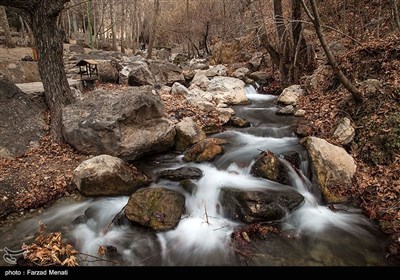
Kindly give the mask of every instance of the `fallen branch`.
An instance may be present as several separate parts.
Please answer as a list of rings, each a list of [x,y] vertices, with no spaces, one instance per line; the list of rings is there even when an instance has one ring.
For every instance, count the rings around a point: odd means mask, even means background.
[[[92,255],[85,253],[83,253],[79,252],[78,255],[81,259],[82,261],[87,262],[93,262],[102,261],[109,262],[114,264],[118,264],[119,263],[109,260],[105,259]],[[96,259],[94,260],[90,260],[84,259],[81,255],[91,258]]]
[[[106,233],[107,233],[109,228],[115,220],[120,213],[122,213],[122,211],[126,208],[126,204],[113,218],[107,226],[103,232]]]

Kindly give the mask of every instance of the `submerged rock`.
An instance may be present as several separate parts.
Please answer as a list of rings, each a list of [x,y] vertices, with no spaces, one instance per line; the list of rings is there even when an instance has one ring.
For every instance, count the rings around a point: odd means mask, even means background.
[[[247,223],[273,221],[282,219],[287,214],[297,207],[305,198],[294,190],[276,191],[269,190],[257,191],[245,191],[228,188],[221,188],[220,198],[221,204],[224,215],[234,220],[238,220]]]
[[[168,179],[174,181],[180,181],[186,179],[198,179],[202,177],[203,175],[202,170],[198,168],[194,167],[183,167],[176,169],[164,170],[160,172],[159,177],[161,178]]]

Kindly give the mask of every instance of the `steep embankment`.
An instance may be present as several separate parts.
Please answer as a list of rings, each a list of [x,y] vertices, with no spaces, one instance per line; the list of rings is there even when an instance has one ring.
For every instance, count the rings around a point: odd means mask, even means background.
[[[366,215],[379,223],[383,231],[392,237],[392,242],[388,249],[388,256],[392,257],[394,261],[400,261],[400,114],[400,37],[392,36],[385,39],[371,41],[344,54],[340,59],[341,65],[347,76],[357,83],[364,95],[364,103],[356,104],[351,100],[351,96],[340,84],[327,67],[319,74],[323,77],[313,77],[317,80],[324,81],[310,86],[310,79],[306,79],[305,87],[309,89],[308,94],[300,98],[298,107],[306,110],[305,121],[312,129],[312,135],[326,139],[332,143],[339,144],[333,133],[343,117],[350,118],[352,125],[355,129],[355,139],[344,148],[355,158],[358,168],[353,182],[353,186],[350,190],[336,189],[337,193],[345,192],[355,203],[363,208]]]

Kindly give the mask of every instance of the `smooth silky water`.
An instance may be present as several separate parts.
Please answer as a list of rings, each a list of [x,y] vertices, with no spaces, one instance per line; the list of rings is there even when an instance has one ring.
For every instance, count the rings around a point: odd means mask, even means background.
[[[128,201],[128,197],[118,197],[80,200],[64,199],[60,200],[40,214],[31,214],[23,220],[3,230],[0,240],[0,248],[19,249],[23,242],[28,243],[33,241],[40,221],[46,224],[49,231],[60,231],[68,242],[72,243],[80,252],[96,256],[100,245],[118,249],[109,258],[112,262],[102,261],[84,262],[80,265],[129,265],[133,266],[154,265],[180,266],[185,265],[256,265],[269,266],[302,265],[345,265],[370,266],[385,265],[384,247],[387,241],[374,224],[361,215],[359,209],[341,205],[335,205],[336,210],[332,210],[323,203],[319,191],[309,180],[310,176],[307,153],[291,129],[292,117],[276,115],[276,96],[258,94],[253,87],[246,87],[246,94],[251,101],[250,105],[233,107],[237,115],[250,121],[252,125],[248,128],[230,128],[225,132],[212,136],[225,139],[229,142],[224,147],[224,154],[212,163],[195,164],[182,162],[182,155],[166,154],[148,158],[135,164],[153,178],[162,170],[188,166],[200,168],[204,175],[199,180],[192,180],[195,186],[191,194],[183,190],[179,183],[163,180],[154,183],[150,187],[160,186],[176,190],[182,193],[186,199],[186,211],[177,227],[171,231],[156,233],[137,226],[132,226],[121,218],[114,219]],[[232,249],[231,236],[235,229],[244,224],[224,218],[219,200],[219,195],[221,187],[227,187],[244,190],[282,190],[286,188],[293,188],[305,197],[302,205],[277,223],[283,232],[295,237],[289,240],[273,235],[268,239],[254,241],[257,249],[256,256],[250,263],[237,257]],[[295,170],[286,160],[281,159],[287,169],[291,187],[264,179],[255,177],[250,174],[251,166],[262,151],[271,151],[277,155],[291,151],[297,151],[302,157],[301,170]],[[73,224],[74,219],[85,214],[87,222],[79,224]],[[1,265],[9,265],[2,260]]]

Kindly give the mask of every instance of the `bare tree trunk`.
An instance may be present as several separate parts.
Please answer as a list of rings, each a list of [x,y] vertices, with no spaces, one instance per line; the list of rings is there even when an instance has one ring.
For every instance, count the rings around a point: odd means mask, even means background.
[[[21,27],[21,37],[25,40],[26,33],[25,29],[25,25],[22,17],[20,16],[18,16],[19,18],[20,23]]]
[[[5,40],[5,46],[8,48],[14,48],[15,46],[15,45],[12,41],[12,36],[11,34],[9,25],[5,8],[6,7],[0,6],[0,24],[3,30],[4,30]]]
[[[335,74],[343,85],[351,94],[355,102],[359,103],[363,102],[363,98],[362,94],[347,78],[340,69],[337,62],[328,45],[322,32],[321,27],[320,19],[318,9],[315,0],[309,0],[312,10],[312,14],[308,9],[304,1],[305,0],[300,0],[303,7],[307,15],[312,22],[316,31],[318,37],[322,47],[324,50],[330,64]]]
[[[126,14],[125,9],[125,1],[121,1],[121,23],[120,38],[121,52],[124,53],[125,53],[124,37],[125,27]]]
[[[71,12],[69,9],[67,12],[67,24],[68,28],[67,35],[68,39],[71,39],[71,18],[70,14]]]
[[[380,38],[380,31],[381,21],[382,5],[382,0],[379,0],[379,8],[378,12],[377,33],[377,38]]]
[[[397,0],[392,0],[393,9],[394,13],[394,18],[396,23],[397,29],[400,29],[400,21],[398,7]]]
[[[273,64],[279,67],[280,63],[280,56],[279,52],[275,49],[273,45],[272,45],[268,35],[267,30],[265,25],[264,16],[262,9],[261,1],[260,0],[258,1],[259,7],[258,6],[261,23],[259,32],[261,33],[260,38],[261,43],[267,50],[267,51],[271,57]]]
[[[74,33],[78,32],[78,25],[76,15],[76,14],[73,10],[72,15],[72,24],[73,30],[72,28],[72,33]]]
[[[273,3],[274,11],[274,15],[276,30],[277,30],[278,40],[279,44],[282,44],[282,42],[285,30],[285,26],[284,22],[282,6],[282,1],[280,0],[274,0]]]
[[[153,47],[156,35],[157,25],[160,8],[160,4],[159,0],[154,0],[154,16],[152,25],[152,29],[150,37],[147,59],[151,59],[152,57],[152,55]]]
[[[132,13],[132,26],[133,24],[132,31],[132,53],[135,53],[137,49],[139,46],[140,26],[139,10],[138,1],[139,0],[133,0],[133,9],[134,9]]]
[[[115,24],[113,8],[113,2],[111,1],[109,1],[110,7],[110,12],[111,28],[112,44],[112,48],[115,52],[117,49],[117,41],[116,37]]]
[[[80,6],[84,8],[81,8],[82,21],[83,31],[83,33],[87,34],[86,33],[87,30],[86,25],[86,15],[87,11],[86,7],[86,3],[83,3],[82,1],[83,7],[82,5]]]
[[[299,83],[300,69],[304,69],[307,59],[307,52],[303,51],[307,48],[306,43],[302,35],[301,11],[301,5],[299,1],[292,1],[292,21],[294,22],[292,26],[292,34],[293,38],[292,39],[294,47],[294,50],[291,74],[294,83]]]
[[[57,142],[63,142],[62,127],[62,108],[73,101],[70,88],[65,74],[63,58],[63,39],[65,35],[57,26],[57,19],[65,4],[69,0],[48,0],[34,1],[28,0],[22,1],[0,0],[0,5],[7,5],[11,7],[17,8],[19,12],[26,20],[31,25],[39,55],[38,60],[38,65],[39,71],[44,88],[47,105],[49,106],[51,118],[50,131],[52,138]]]

